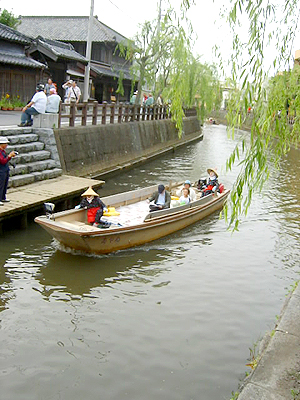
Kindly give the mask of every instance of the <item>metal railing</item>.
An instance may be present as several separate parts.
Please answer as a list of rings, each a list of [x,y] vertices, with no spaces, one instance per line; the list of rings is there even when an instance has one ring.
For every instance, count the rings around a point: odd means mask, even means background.
[[[160,106],[156,105],[152,106],[140,106],[121,103],[115,104],[109,104],[105,102],[100,105],[96,100],[95,102],[71,103],[70,104],[64,103],[60,104],[58,127],[64,126],[68,126],[72,127],[77,126],[123,123],[138,121],[143,121],[169,119],[171,118],[170,108],[167,106]],[[186,116],[197,116],[196,109],[189,109],[184,111]]]

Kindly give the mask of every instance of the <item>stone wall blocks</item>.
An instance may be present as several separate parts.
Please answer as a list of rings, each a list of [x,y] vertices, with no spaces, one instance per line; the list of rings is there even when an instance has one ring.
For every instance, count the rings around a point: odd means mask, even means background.
[[[61,163],[64,167],[64,172],[69,174],[73,172],[82,176],[88,171],[92,173],[96,170],[100,171],[113,168],[117,165],[130,162],[136,158],[140,158],[147,157],[148,154],[166,150],[171,146],[179,144],[182,140],[178,136],[178,132],[175,127],[175,124],[170,120],[155,120],[153,121],[146,121],[104,125],[56,129],[55,132],[57,143],[60,150]],[[200,136],[201,132],[201,127],[199,121],[195,122],[195,118],[188,118],[184,120],[184,128],[187,138],[189,134],[193,137]]]

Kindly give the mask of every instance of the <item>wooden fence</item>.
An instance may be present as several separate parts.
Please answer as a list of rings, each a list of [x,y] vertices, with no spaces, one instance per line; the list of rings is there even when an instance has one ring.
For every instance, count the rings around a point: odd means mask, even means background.
[[[96,125],[103,124],[126,123],[136,121],[143,121],[167,119],[171,118],[170,110],[168,106],[140,106],[120,103],[116,104],[109,104],[105,102],[100,105],[96,100],[95,102],[72,103],[70,104],[64,103],[60,104],[58,127],[65,126],[75,127],[75,119],[76,121],[76,125],[86,126],[88,124]],[[189,109],[184,111],[186,116],[196,116],[197,114],[196,109]],[[68,123],[62,123],[66,121]]]

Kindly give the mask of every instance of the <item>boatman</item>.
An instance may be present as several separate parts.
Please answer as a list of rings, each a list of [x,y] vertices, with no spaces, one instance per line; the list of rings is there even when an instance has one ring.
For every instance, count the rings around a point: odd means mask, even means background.
[[[101,228],[105,228],[110,226],[110,224],[100,220],[103,215],[103,211],[107,211],[107,207],[101,200],[96,192],[90,187],[80,196],[84,197],[80,203],[80,205],[75,207],[76,209],[83,208],[87,208],[87,217],[88,223],[92,224],[97,227]]]
[[[165,186],[163,184],[159,184],[161,185],[158,185],[158,190],[154,192],[150,198],[149,197],[148,202],[154,201],[154,204],[150,204],[150,211],[156,211],[161,210],[166,208],[170,208],[171,198],[170,194],[169,192],[165,190]]]

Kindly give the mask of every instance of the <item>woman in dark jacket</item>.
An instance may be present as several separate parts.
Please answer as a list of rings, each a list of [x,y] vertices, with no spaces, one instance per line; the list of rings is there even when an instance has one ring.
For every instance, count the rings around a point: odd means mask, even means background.
[[[214,169],[209,168],[207,171],[209,175],[208,181],[206,186],[203,190],[202,193],[202,197],[203,197],[212,193],[217,193],[217,192],[219,189],[218,175]]]
[[[7,156],[7,154],[5,150],[9,142],[7,138],[5,137],[0,137],[0,207],[5,202],[9,202],[9,201],[6,197],[6,193],[8,184],[9,176],[9,167],[8,163],[16,154],[14,151],[10,152]]]

